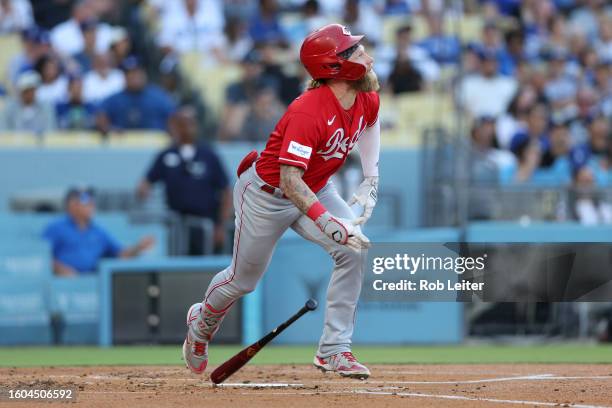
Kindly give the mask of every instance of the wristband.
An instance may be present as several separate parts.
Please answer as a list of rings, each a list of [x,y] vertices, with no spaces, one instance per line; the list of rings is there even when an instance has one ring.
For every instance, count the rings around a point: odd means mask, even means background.
[[[328,210],[319,202],[321,201],[317,201],[311,205],[306,214],[308,217],[314,221],[318,219],[320,215],[326,212]]]

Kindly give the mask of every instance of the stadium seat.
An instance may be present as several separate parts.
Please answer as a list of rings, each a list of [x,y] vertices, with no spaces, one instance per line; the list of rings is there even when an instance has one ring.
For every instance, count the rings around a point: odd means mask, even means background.
[[[170,138],[167,133],[161,131],[144,130],[140,131],[130,131],[117,134],[111,134],[108,143],[110,147],[135,147],[158,148],[160,149],[166,147],[170,142]]]
[[[181,57],[181,67],[194,86],[201,91],[204,98],[210,106],[215,114],[219,115],[223,106],[225,95],[225,90],[228,85],[240,77],[240,67],[232,65],[213,67],[209,67],[205,66],[202,55],[198,53],[187,53]]]
[[[454,118],[451,96],[429,92],[421,93],[410,93],[397,96],[381,95],[381,123],[383,134],[383,144],[409,146],[419,145],[423,131],[427,128],[438,126],[452,126]]]
[[[48,147],[73,147],[77,148],[86,147],[91,147],[100,146],[102,139],[100,133],[91,131],[80,130],[78,131],[61,131],[49,133],[44,136],[43,141],[44,145]]]
[[[10,88],[9,84],[5,82],[8,77],[8,68],[12,58],[19,54],[21,50],[21,42],[19,34],[4,34],[0,36],[0,50],[3,50],[0,53],[0,80],[7,89],[11,89]]]
[[[137,130],[118,133],[111,133],[107,139],[104,139],[100,133],[96,131],[78,130],[80,131],[59,131],[48,133],[41,137],[28,133],[18,132],[0,133],[0,147],[31,147],[41,145],[50,148],[95,148],[103,145],[113,147],[131,147],[164,148],[169,142],[169,138],[166,132],[149,130]]]
[[[0,147],[4,148],[7,147],[32,147],[36,146],[40,144],[40,139],[35,135],[31,133],[23,132],[0,132]]]
[[[395,33],[398,27],[408,23],[412,25],[413,29],[413,41],[418,41],[424,38],[428,35],[428,29],[427,22],[424,16],[420,15],[414,15],[408,19],[404,16],[387,16],[383,21],[383,41],[392,45],[395,41]],[[453,34],[458,32],[459,37],[465,42],[473,41],[479,39],[482,26],[482,20],[481,16],[475,15],[464,15],[460,17],[458,21],[448,13],[445,18],[444,25],[444,29],[447,34]]]

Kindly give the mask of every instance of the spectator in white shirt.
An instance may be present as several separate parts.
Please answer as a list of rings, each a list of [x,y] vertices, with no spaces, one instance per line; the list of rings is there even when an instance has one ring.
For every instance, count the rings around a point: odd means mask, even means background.
[[[537,100],[537,94],[532,86],[527,84],[521,86],[517,91],[511,101],[506,112],[501,115],[497,118],[496,127],[497,143],[503,149],[509,149],[513,135],[526,130],[528,116],[531,109],[535,104]]]
[[[83,101],[96,104],[101,102],[108,97],[123,90],[125,86],[125,80],[124,73],[118,69],[112,68],[110,54],[98,54],[94,57],[93,64],[93,70],[88,72],[85,76],[83,82]]]
[[[473,117],[491,116],[496,117],[505,112],[516,91],[518,85],[515,79],[511,77],[503,76],[498,74],[498,66],[495,53],[485,49],[479,51],[480,65],[480,70],[479,74],[465,77],[459,85],[458,92],[458,100],[460,107],[466,111]]]
[[[0,34],[5,33],[12,33],[21,31],[31,26],[33,22],[31,6],[29,0],[0,0]]]
[[[97,19],[96,12],[91,3],[92,0],[80,0],[74,5],[72,13],[72,18],[54,27],[51,33],[51,42],[54,49],[63,56],[71,56],[82,52],[85,46],[84,38],[82,33],[81,24],[87,23]],[[113,31],[112,27],[104,23],[98,23],[96,30],[96,52],[100,53],[108,51]]]
[[[67,98],[68,86],[68,80],[64,73],[60,62],[58,58],[52,54],[48,54],[37,61],[35,67],[41,78],[42,82],[36,91],[36,98],[38,101],[48,103],[54,106],[60,102],[62,102]]]
[[[253,42],[248,33],[248,27],[245,21],[235,18],[228,18],[224,30],[225,35],[222,49],[224,50],[224,57],[231,62],[240,63],[243,59],[253,47]]]
[[[221,2],[217,0],[179,0],[180,7],[173,7],[161,16],[161,27],[158,39],[158,44],[166,53],[171,52],[182,53],[196,51],[211,55],[218,59],[222,59],[222,47],[224,43],[224,37],[223,30],[225,21]]]

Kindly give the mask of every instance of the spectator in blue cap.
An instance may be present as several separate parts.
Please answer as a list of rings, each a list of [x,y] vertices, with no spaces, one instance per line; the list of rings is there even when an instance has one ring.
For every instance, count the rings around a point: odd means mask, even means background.
[[[176,107],[171,97],[157,85],[149,84],[146,73],[136,57],[129,57],[123,63],[122,68],[125,73],[125,86],[124,90],[107,98],[101,105],[100,112],[97,119],[98,128],[104,133],[113,130],[142,129],[147,130],[167,130],[167,120]]]
[[[59,276],[74,276],[95,273],[97,269],[99,261],[104,258],[129,258],[137,256],[151,247],[155,242],[153,237],[149,236],[143,238],[136,244],[130,247],[123,247],[102,227],[94,221],[95,203],[93,189],[86,187],[72,187],[67,193],[65,199],[65,206],[66,214],[51,222],[44,230],[43,237],[51,242],[52,249],[54,273]]]

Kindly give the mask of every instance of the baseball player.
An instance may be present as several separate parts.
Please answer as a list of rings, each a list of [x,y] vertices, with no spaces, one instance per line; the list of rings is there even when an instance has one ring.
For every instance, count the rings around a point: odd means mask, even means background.
[[[187,314],[187,333],[183,348],[183,356],[187,366],[192,372],[200,374],[205,370],[208,360],[207,347],[225,315],[237,299],[253,290],[267,268],[277,242],[287,229],[291,228],[303,237],[323,247],[333,258],[335,265],[328,288],[324,327],[313,365],[324,371],[333,371],[347,377],[367,378],[371,372],[351,354],[351,338],[353,333],[356,308],[361,289],[363,274],[361,259],[363,250],[369,246],[369,241],[359,227],[370,218],[377,199],[380,140],[378,81],[372,68],[373,61],[360,42],[363,36],[354,36],[342,25],[330,24],[312,33],[302,42],[300,60],[313,79],[305,92],[293,101],[271,134],[264,150],[259,157],[256,151],[249,153],[240,164],[233,197],[236,219],[236,231],[231,265],[216,275],[207,290],[203,302],[192,305]],[[342,199],[329,179],[340,168],[355,145],[358,145],[364,176],[364,180],[348,203]],[[356,202],[363,207],[363,213],[356,219],[349,206]]]

